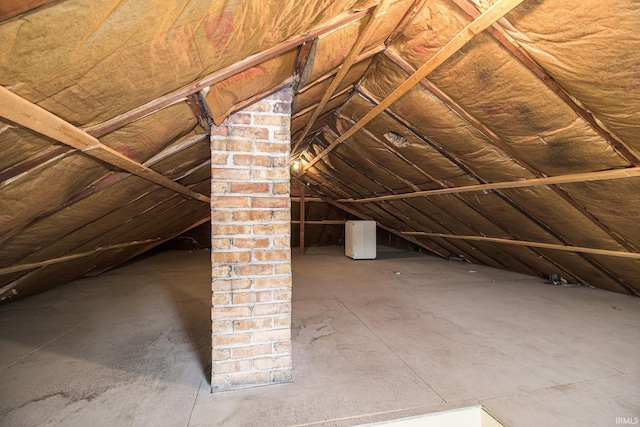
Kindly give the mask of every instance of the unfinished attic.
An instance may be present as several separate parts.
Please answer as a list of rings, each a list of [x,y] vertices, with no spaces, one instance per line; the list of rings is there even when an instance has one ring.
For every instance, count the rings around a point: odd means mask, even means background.
[[[0,425],[359,425],[480,404],[505,426],[638,424],[640,410],[640,2],[632,0],[99,0],[2,0],[0,10]],[[344,257],[345,223],[353,220],[376,221],[379,255],[375,260],[357,261]],[[158,251],[172,241],[204,235],[206,251]]]

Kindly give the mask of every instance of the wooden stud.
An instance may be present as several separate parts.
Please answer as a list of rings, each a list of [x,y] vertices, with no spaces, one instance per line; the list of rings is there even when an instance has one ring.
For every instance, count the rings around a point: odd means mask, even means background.
[[[299,231],[299,235],[300,239],[299,244],[299,252],[301,255],[304,254],[304,248],[305,240],[304,236],[305,232],[305,217],[306,209],[305,200],[306,186],[300,181],[300,193],[299,214],[300,220],[299,222],[300,226]]]

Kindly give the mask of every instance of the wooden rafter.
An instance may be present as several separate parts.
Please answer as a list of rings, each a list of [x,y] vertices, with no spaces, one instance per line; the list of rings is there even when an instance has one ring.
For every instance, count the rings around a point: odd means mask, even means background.
[[[210,199],[183,186],[101,143],[97,139],[53,114],[17,95],[5,88],[0,86],[0,116],[4,118],[76,149],[89,156],[159,185],[194,199],[209,203]]]
[[[486,30],[493,38],[505,48],[538,78],[543,83],[563,101],[580,117],[588,123],[592,129],[613,147],[613,149],[634,166],[640,166],[640,157],[636,151],[631,148],[619,138],[603,128],[596,120],[591,113],[581,106],[577,104],[553,78],[541,67],[511,38],[507,36],[504,30],[498,22]],[[481,13],[471,0],[453,0],[456,5],[473,18],[478,17]]]
[[[95,254],[101,252],[119,249],[132,246],[145,245],[159,241],[159,237],[154,239],[149,239],[141,241],[136,241],[118,244],[96,248],[90,251],[74,254],[67,255],[60,257],[38,262],[14,265],[9,267],[0,268],[0,275],[4,275],[22,271],[24,271],[42,267],[54,264],[74,260],[80,258],[87,257]]]
[[[338,202],[345,203],[367,203],[379,201],[403,199],[417,197],[426,197],[445,194],[455,194],[503,189],[521,188],[546,185],[551,185],[622,179],[636,177],[640,177],[640,167],[633,167],[631,168],[582,173],[524,180],[512,181],[464,186],[421,191],[401,194],[395,194],[357,199],[342,199]]]
[[[173,104],[184,100],[187,96],[235,75],[291,50],[306,42],[310,41],[321,35],[332,31],[351,22],[356,21],[366,15],[376,5],[368,5],[363,8],[338,15],[335,19],[314,28],[304,33],[297,35],[278,45],[266,50],[248,57],[223,69],[208,75],[190,85],[169,93],[131,110],[99,124],[83,129],[92,136],[99,137]]]
[[[385,0],[378,0],[379,2],[370,17],[364,29],[360,34],[354,45],[341,65],[338,72],[332,81],[329,87],[325,92],[322,98],[303,131],[294,145],[291,151],[295,152],[307,135],[324,108],[329,101],[344,78],[369,40],[375,28],[375,23],[386,13],[386,9],[383,9],[383,4],[385,4]]]
[[[524,0],[500,0],[468,25],[455,36],[412,75],[401,84],[354,125],[320,153],[303,169],[303,173],[328,154],[336,146],[350,137],[405,94],[429,74],[458,51],[471,40],[522,2]]]
[[[7,20],[19,15],[30,11],[34,9],[49,3],[53,2],[55,0],[3,0],[0,4],[0,22]]]
[[[202,90],[195,93],[188,95],[186,101],[197,120],[200,126],[204,129],[207,134],[210,134],[211,128],[213,121],[212,115],[206,102]]]
[[[636,259],[640,259],[640,253],[599,249],[576,246],[552,244],[547,243],[515,240],[482,236],[456,235],[443,234],[439,233],[419,232],[404,232],[405,235],[417,235],[421,236],[472,241],[483,241],[502,244],[506,244],[556,250],[578,253],[609,256]]]

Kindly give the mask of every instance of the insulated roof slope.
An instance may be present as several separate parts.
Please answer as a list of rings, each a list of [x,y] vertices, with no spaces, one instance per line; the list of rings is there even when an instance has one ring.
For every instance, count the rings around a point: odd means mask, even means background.
[[[325,200],[353,216],[376,219],[382,227],[440,256],[462,256],[473,262],[538,275],[561,274],[570,281],[635,295],[640,292],[639,168],[640,164],[640,4],[631,0],[594,1],[552,0],[361,0],[229,0],[225,1],[171,0],[137,2],[69,0],[7,1],[0,5],[0,259],[0,304],[43,290],[86,274],[97,274],[209,220],[210,165],[208,131],[230,114],[287,85],[296,93],[292,114],[292,159],[301,160],[302,168],[292,174]]]

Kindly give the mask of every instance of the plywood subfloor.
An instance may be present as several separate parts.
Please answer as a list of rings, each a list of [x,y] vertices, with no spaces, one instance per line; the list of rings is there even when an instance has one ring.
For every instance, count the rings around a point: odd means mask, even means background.
[[[205,373],[209,360],[209,255],[207,251],[187,252],[172,251],[149,256],[95,278],[79,279],[62,288],[0,308],[0,426],[94,426],[133,425],[166,426],[219,426],[352,425],[480,404],[503,423],[513,426],[616,425],[617,418],[640,417],[640,299],[586,287],[547,285],[542,279],[380,247],[377,261],[355,261],[345,257],[340,247],[310,248],[305,256],[294,255],[293,333],[294,383],[210,395]]]

